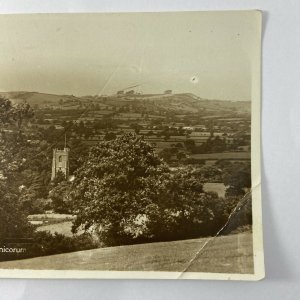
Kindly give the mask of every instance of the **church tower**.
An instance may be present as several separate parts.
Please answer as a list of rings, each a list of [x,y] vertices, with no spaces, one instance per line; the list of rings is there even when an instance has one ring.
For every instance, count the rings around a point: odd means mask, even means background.
[[[61,171],[65,176],[66,179],[68,179],[69,175],[69,148],[65,147],[63,150],[55,149],[53,149],[52,171],[51,180],[52,180],[56,177],[57,173],[57,172]]]

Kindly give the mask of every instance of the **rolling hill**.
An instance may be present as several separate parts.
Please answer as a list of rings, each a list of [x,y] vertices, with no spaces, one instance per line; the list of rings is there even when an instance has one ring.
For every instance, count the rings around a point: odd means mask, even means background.
[[[13,103],[17,103],[25,101],[31,105],[32,106],[39,106],[39,107],[47,105],[50,106],[57,106],[61,99],[63,102],[74,101],[81,99],[71,95],[59,95],[43,93],[35,92],[0,92],[0,96],[6,97],[6,98],[10,99]]]
[[[133,105],[150,111],[158,109],[163,111],[189,113],[197,113],[204,110],[213,113],[220,112],[220,117],[224,112],[230,113],[234,112],[239,114],[249,114],[251,107],[251,101],[234,101],[214,100],[204,99],[190,93],[168,94],[146,94],[99,96],[88,96],[78,97],[71,95],[59,95],[35,92],[18,91],[20,92],[0,92],[0,95],[9,99],[14,103],[25,101],[33,107],[38,108],[48,107],[65,109],[70,108],[78,108],[78,106],[96,104],[103,105],[107,108],[119,107]]]

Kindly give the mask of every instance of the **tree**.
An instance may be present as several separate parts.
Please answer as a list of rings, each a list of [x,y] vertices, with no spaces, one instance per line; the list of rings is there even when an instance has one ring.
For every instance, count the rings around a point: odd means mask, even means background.
[[[154,238],[159,241],[181,239],[203,236],[212,235],[220,228],[220,224],[223,221],[221,217],[223,209],[219,202],[218,194],[212,193],[204,193],[201,182],[198,178],[198,174],[191,168],[186,168],[175,172],[165,178],[163,182],[159,182],[155,189],[148,189],[153,196],[154,201],[147,206],[145,211],[146,219],[144,233],[149,239]]]
[[[41,192],[45,187],[41,182],[38,177],[34,176],[34,177],[33,181],[29,184],[25,186],[26,185],[21,185],[19,198],[20,206],[21,210],[25,213],[30,214],[37,214],[42,213],[44,212],[44,208],[46,204],[46,200],[41,197],[42,192]]]
[[[147,132],[147,136],[151,136],[155,134],[152,132],[154,131],[150,130]]]
[[[21,237],[24,238],[29,236],[32,234],[33,230],[32,226],[28,222],[27,217],[24,212],[22,212],[18,199],[19,195],[19,190],[13,190],[7,185],[7,181],[5,179],[1,179],[0,182],[0,239],[13,238]]]
[[[16,121],[18,130],[21,130],[22,125],[24,122],[25,121],[31,119],[34,115],[34,113],[32,109],[28,103],[24,102],[23,103],[17,104],[14,108],[14,118]]]
[[[170,139],[170,134],[168,132],[166,133],[165,134],[164,140],[166,141]]]
[[[170,162],[172,158],[173,155],[176,154],[173,150],[172,148],[166,148],[162,149],[159,153],[159,157],[160,157],[166,161],[166,162]]]
[[[84,143],[83,143],[81,139],[70,139],[72,140],[68,141],[68,146],[71,150],[71,154],[69,157],[69,168],[70,174],[74,174],[75,171],[81,166],[83,159],[86,155],[88,151],[88,146]]]
[[[222,171],[217,167],[213,165],[205,165],[196,170],[197,174],[198,174],[201,181],[201,182],[205,183],[210,182],[222,182]]]
[[[183,147],[182,143],[179,142],[175,144],[175,147],[180,148],[182,149]]]
[[[100,236],[100,240],[107,245],[117,245],[138,242],[166,240],[193,237],[215,233],[217,224],[222,207],[218,205],[219,199],[216,194],[203,192],[201,182],[197,173],[192,168],[180,169],[174,172],[170,170],[168,166],[155,152],[152,146],[134,134],[127,134],[110,141],[101,142],[96,146],[91,148],[83,165],[77,170],[70,194],[74,212],[77,216],[73,228],[74,232],[83,226],[86,230],[92,227]]]
[[[13,105],[11,101],[10,100],[0,96],[0,122],[3,124],[11,124],[12,122],[16,122],[17,127],[20,131],[22,124],[23,124],[25,120],[31,119],[34,115],[34,114],[33,110],[29,104],[25,101],[21,103]]]
[[[104,140],[107,141],[108,141],[112,140],[116,138],[116,134],[113,132],[106,132],[104,136]]]
[[[135,133],[138,134],[139,134],[140,130],[144,129],[142,128],[144,127],[136,123],[134,123],[129,126],[133,129],[134,129]]]
[[[14,118],[14,109],[12,104],[10,100],[6,99],[7,98],[0,97],[0,125],[6,125],[12,123],[12,122]]]
[[[51,201],[51,208],[53,208],[55,212],[60,213],[69,213],[71,212],[71,208],[70,197],[69,198],[71,183],[67,180],[66,179],[65,174],[61,171],[59,170],[54,178],[49,185],[49,192],[48,196]]]
[[[185,143],[185,147],[189,150],[190,150],[194,147],[196,146],[195,141],[191,139],[187,139],[186,141],[185,139],[184,145]]]
[[[225,171],[224,169],[223,181],[226,187],[227,185],[226,194],[228,196],[235,196],[244,195],[245,193],[245,189],[247,189],[251,188],[251,167],[250,163],[235,163],[226,167]]]
[[[20,178],[20,172],[26,160],[24,160],[22,148],[21,146],[24,140],[21,135],[12,134],[11,136],[6,136],[3,132],[0,141],[0,238],[22,237],[26,237],[32,233],[32,228],[28,222],[25,214],[21,208],[21,204],[19,200],[21,190],[19,176]],[[9,100],[0,98],[0,115],[1,125],[4,126],[15,121],[17,109],[13,106]]]
[[[183,152],[178,152],[176,156],[178,160],[182,160],[182,159],[186,158],[186,154]]]
[[[52,204],[52,207],[56,213],[70,213],[72,205],[71,204],[69,194],[70,196],[70,193],[71,183],[65,180],[59,183],[52,188],[49,192],[49,196],[51,200]]]

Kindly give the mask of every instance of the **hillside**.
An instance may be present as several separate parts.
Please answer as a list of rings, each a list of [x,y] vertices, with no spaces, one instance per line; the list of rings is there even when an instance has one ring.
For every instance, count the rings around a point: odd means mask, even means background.
[[[253,263],[252,234],[248,232],[227,236],[220,236],[209,241],[202,251],[199,251],[208,239],[206,238],[167,242],[122,246],[97,249],[28,259],[16,261],[0,262],[0,268],[4,269],[19,268],[17,269],[70,270],[85,270],[138,271],[170,271],[179,272],[185,270],[193,272],[235,273],[250,274],[254,271]]]
[[[232,113],[232,112],[241,113],[250,113],[251,105],[250,101],[229,101],[204,99],[190,93],[183,93],[166,95],[164,94],[146,94],[99,96],[88,96],[78,97],[71,95],[59,95],[35,92],[29,92],[21,91],[19,92],[0,92],[0,95],[10,99],[15,103],[26,101],[33,107],[38,108],[49,107],[63,109],[77,109],[80,107],[86,107],[92,105],[99,105],[104,109],[109,109],[118,108],[134,104],[136,108],[148,111],[155,111],[158,109],[162,111],[189,113],[198,113],[203,110],[213,113],[219,113],[221,118],[225,112]]]
[[[43,93],[35,92],[25,92],[21,91],[19,92],[0,92],[0,96],[6,97],[6,98],[10,99],[13,103],[17,103],[25,101],[34,107],[47,106],[56,106],[60,103],[61,99],[64,102],[75,101],[80,99],[72,95],[59,95]]]

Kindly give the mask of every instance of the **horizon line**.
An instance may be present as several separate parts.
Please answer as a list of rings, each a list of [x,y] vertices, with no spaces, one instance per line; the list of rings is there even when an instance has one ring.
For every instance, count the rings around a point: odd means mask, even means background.
[[[9,91],[5,91],[1,90],[0,93],[33,93],[50,95],[61,96],[72,96],[77,98],[92,97],[96,96],[100,97],[104,97],[106,96],[108,97],[117,96],[117,92],[113,94],[102,94],[104,95],[96,94],[89,94],[80,96],[78,95],[61,93],[63,94],[54,93],[39,91],[18,90]],[[199,98],[199,100],[216,101],[221,101],[242,102],[251,102],[251,98],[250,100],[243,99],[245,100],[227,99],[221,99],[203,98],[200,96],[192,92],[179,92],[175,93],[171,92],[173,93],[167,95],[174,95],[191,94]],[[142,95],[166,95],[168,94],[160,93],[141,93],[139,94],[132,94],[137,96]],[[122,94],[125,95],[127,94]],[[127,95],[130,96],[132,95]]]

